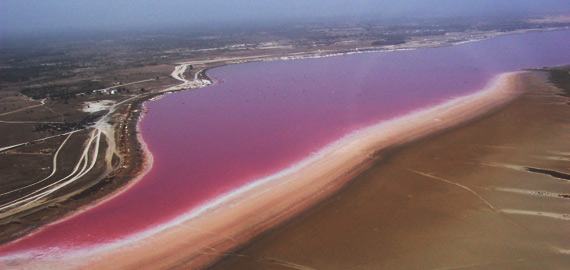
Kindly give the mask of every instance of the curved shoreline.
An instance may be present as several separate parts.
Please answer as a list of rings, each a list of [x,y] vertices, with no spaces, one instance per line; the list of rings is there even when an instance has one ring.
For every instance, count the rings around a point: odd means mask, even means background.
[[[147,231],[134,235],[123,241],[99,249],[100,256],[105,256],[105,263],[99,264],[101,260],[94,261],[84,258],[90,267],[103,269],[111,265],[122,268],[157,267],[171,266],[183,260],[188,267],[203,267],[212,263],[225,252],[244,244],[252,237],[298,214],[342,188],[345,183],[370,166],[374,159],[374,153],[383,149],[407,143],[477,118],[513,100],[522,93],[516,91],[516,83],[518,72],[500,74],[485,89],[470,95],[454,99],[434,107],[421,110],[353,132],[325,147],[317,153],[272,176],[252,182],[243,187],[215,199],[176,219]],[[145,253],[142,260],[124,261],[125,254],[139,255]],[[204,255],[213,247],[218,255]],[[118,247],[123,252],[121,256],[113,255]],[[256,221],[244,220],[251,216],[256,216]],[[162,250],[153,250],[155,245],[160,245]],[[184,252],[176,254],[182,244]],[[264,205],[272,205],[272,209],[267,209]],[[195,233],[190,238],[187,233]]]
[[[146,171],[151,170],[145,166],[142,166],[143,170],[139,171],[139,173],[134,177],[129,179],[125,185],[119,189],[109,194],[100,200],[96,201],[96,203],[89,206],[71,214],[72,216],[75,214],[79,214],[83,211],[87,210],[107,200],[119,195],[130,187],[136,183],[136,179],[141,179],[138,177],[142,177]],[[141,145],[146,156],[148,149],[144,149],[144,142],[141,137],[137,134],[138,141]],[[167,230],[172,228],[176,226],[184,226],[180,223],[177,225],[166,226],[166,228],[162,228],[159,230]],[[356,165],[353,169],[358,171],[366,168],[360,168]],[[81,251],[78,251],[78,254],[82,254],[82,256],[88,256],[86,250],[84,255]],[[111,246],[108,248],[121,248],[118,246]],[[226,240],[231,239],[235,238],[227,238],[226,236]],[[130,109],[135,110],[140,107],[135,108]],[[252,60],[255,61],[264,61],[262,60]],[[487,109],[491,110],[495,107]],[[362,166],[365,166],[364,161],[363,164]],[[63,221],[60,220],[55,223]],[[277,60],[275,59],[268,59],[271,60]],[[137,127],[139,122],[137,121]],[[349,177],[346,174],[345,177]],[[312,199],[312,197],[311,197],[307,199]],[[90,253],[89,256],[93,256]],[[436,130],[432,132],[437,132]],[[247,190],[243,192],[250,191]],[[302,207],[301,205],[297,207]],[[139,116],[142,117],[142,114]],[[250,187],[254,188],[255,186]],[[145,99],[149,99],[145,97]],[[180,90],[175,90],[178,91]],[[149,96],[152,97],[154,96]],[[356,173],[358,172],[353,172]],[[262,185],[264,184],[259,184]],[[234,240],[229,240],[232,241]]]
[[[296,267],[306,269],[459,269],[475,265],[485,269],[566,269],[570,261],[568,241],[568,220],[556,219],[567,213],[568,183],[546,174],[534,173],[524,168],[537,168],[569,174],[568,161],[570,145],[567,134],[569,109],[567,95],[550,84],[554,79],[540,71],[523,74],[518,85],[524,93],[509,103],[481,117],[404,145],[379,152],[373,165],[347,183],[342,189],[299,215],[255,237],[245,245],[231,251],[208,269],[256,269]],[[561,77],[568,79],[567,68],[561,68]],[[556,214],[546,216],[540,213]]]
[[[374,153],[381,149],[406,143],[438,132],[481,116],[513,100],[519,93],[515,90],[518,73],[506,73],[497,77],[485,89],[470,95],[454,99],[437,106],[416,111],[404,116],[374,125],[351,133],[321,150],[316,154],[271,177],[256,181],[196,209],[172,221],[141,233],[130,236],[124,240],[91,249],[79,250],[61,256],[65,257],[68,267],[80,266],[85,263],[94,268],[106,268],[110,265],[123,268],[156,267],[178,264],[182,260],[188,262],[190,266],[199,267],[211,264],[221,256],[223,252],[237,247],[245,243],[252,237],[276,224],[292,217],[338,190],[349,180],[368,167],[374,159]],[[45,258],[41,263],[60,265],[55,261]],[[165,247],[158,252],[152,248],[158,244]],[[135,261],[142,251],[146,257],[140,261]],[[262,206],[273,202],[275,206],[270,209]],[[254,221],[245,219],[254,215],[257,217]],[[217,250],[215,255],[208,249],[213,247]],[[182,245],[185,252],[176,253]],[[121,256],[112,255],[120,250]],[[91,259],[96,254],[99,260]],[[188,237],[187,233],[193,233],[192,237]],[[103,256],[105,263],[100,262]],[[134,258],[127,261],[123,258]]]
[[[328,57],[364,53],[387,52],[402,50],[412,50],[452,46],[480,41],[497,37],[535,32],[559,31],[568,30],[568,27],[556,27],[544,29],[527,29],[508,33],[491,32],[464,42],[448,43],[434,43],[428,46],[396,48],[386,47],[355,48],[346,50],[330,51],[314,51],[295,53],[264,55],[241,57],[220,58],[198,61],[181,61],[178,65],[183,66],[191,64],[206,64],[208,67],[198,72],[194,80],[190,81],[183,79],[181,84],[172,86],[158,92],[133,97],[127,100],[136,100],[139,104],[128,108],[124,115],[131,114],[141,107],[144,102],[157,96],[167,93],[202,87],[195,84],[200,72],[203,79],[208,79],[205,73],[208,69],[228,65],[252,62],[265,61],[291,60]],[[50,220],[46,224],[58,223],[80,213],[88,210],[104,201],[113,198],[132,185],[133,181],[144,171],[144,165],[145,153],[140,149],[135,149],[140,152],[129,157],[132,169],[121,169],[113,171],[103,180],[77,193],[73,198],[81,198],[78,203],[64,201],[60,203],[64,205],[71,204],[74,210],[58,210],[63,212]],[[132,131],[123,131],[117,126],[114,132],[116,137],[122,137],[129,145],[124,147],[117,145],[120,153],[126,153],[140,146],[137,133]],[[34,234],[41,230],[44,226],[33,229],[24,235],[12,238],[3,244],[7,244],[16,242],[24,237]],[[126,125],[130,127],[132,121],[136,119],[135,127],[138,123],[138,117],[128,118]],[[109,185],[109,180],[117,176],[121,179]],[[98,192],[103,186],[106,191]],[[117,117],[113,117],[118,122],[122,121]],[[130,102],[124,104],[136,104]],[[95,196],[90,194],[95,192]]]

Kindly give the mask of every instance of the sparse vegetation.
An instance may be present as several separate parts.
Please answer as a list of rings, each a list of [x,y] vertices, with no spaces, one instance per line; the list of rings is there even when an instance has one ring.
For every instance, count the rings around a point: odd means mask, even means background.
[[[67,132],[75,130],[79,130],[93,124],[101,115],[95,115],[89,115],[82,120],[77,122],[52,123],[38,124],[34,125],[34,129],[33,132],[52,132],[50,133],[59,132]]]
[[[522,20],[502,19],[494,21],[441,19],[428,21],[414,20],[391,22],[367,18],[358,22],[297,22],[241,28],[207,28],[200,30],[179,28],[169,32],[130,34],[116,32],[76,38],[73,34],[35,40],[23,40],[4,38],[0,41],[0,106],[3,116],[1,125],[11,127],[4,130],[3,146],[20,145],[28,151],[37,153],[49,148],[45,153],[53,153],[64,139],[58,135],[88,127],[102,115],[97,112],[88,113],[82,110],[85,105],[104,100],[117,104],[123,101],[108,121],[117,127],[118,145],[125,155],[125,164],[104,181],[98,183],[87,192],[92,198],[104,196],[121,186],[142,166],[142,153],[136,141],[136,120],[141,112],[137,108],[144,100],[157,95],[157,91],[178,83],[171,75],[174,63],[219,58],[249,57],[263,55],[287,56],[301,52],[348,52],[357,48],[364,50],[381,50],[380,46],[405,44],[413,40],[437,39],[438,44],[447,44],[455,38],[467,38],[473,33],[484,29],[502,31],[525,28],[542,28],[550,24],[529,23]],[[16,238],[20,234],[35,228],[30,223],[44,224],[66,213],[68,206],[78,207],[90,202],[85,193],[60,204],[65,207],[46,206],[37,206],[42,209],[13,223],[8,219],[0,220],[0,243]],[[3,169],[16,172],[2,178],[6,190],[15,189],[24,182],[34,180],[30,172],[47,173],[43,168],[49,167],[49,162],[41,166],[42,155],[18,155],[16,159],[9,159],[7,155],[0,155],[4,158]],[[88,139],[88,132],[80,131],[74,133],[61,155],[68,161],[61,168],[74,168],[79,151]],[[209,68],[232,63],[233,60],[221,60],[214,63],[189,65],[186,78],[195,76],[200,80],[208,79],[205,73]],[[45,138],[47,133],[59,138],[36,143],[39,138]],[[21,172],[20,164],[26,164],[28,174]],[[41,150],[28,150],[41,144]]]
[[[118,32],[105,34],[103,38],[96,36],[78,39],[73,35],[44,38],[30,47],[30,40],[6,39],[0,43],[0,82],[3,88],[11,86],[19,87],[21,93],[36,99],[50,98],[68,100],[76,94],[88,94],[94,90],[134,81],[153,78],[160,82],[162,77],[169,77],[169,72],[153,71],[152,67],[163,65],[170,65],[176,60],[203,58],[225,55],[250,54],[255,50],[261,50],[266,53],[311,49],[317,47],[330,50],[350,49],[356,47],[399,45],[416,38],[472,31],[511,31],[520,29],[569,26],[570,23],[544,23],[532,22],[524,18],[448,19],[413,19],[389,21],[372,18],[364,18],[360,21],[348,23],[344,21],[287,22],[266,26],[241,28],[236,32],[234,28],[210,28],[202,30],[179,28],[169,33],[157,35],[151,32],[139,35],[124,35]],[[140,86],[130,89],[120,89],[118,93],[125,93],[129,90],[141,90]],[[121,73],[128,69],[138,70],[138,72]],[[196,65],[190,65],[188,70],[194,70]]]
[[[557,87],[561,89],[565,92],[565,96],[570,97],[570,66],[566,66],[564,67],[548,69],[550,81],[554,83]]]
[[[42,86],[26,88],[23,89],[19,92],[36,100],[45,98],[49,96],[51,99],[56,98],[67,99],[75,97],[75,95],[81,93],[86,94],[90,94],[94,90],[100,89],[106,87],[102,81],[84,80],[75,83],[65,84],[49,84]]]

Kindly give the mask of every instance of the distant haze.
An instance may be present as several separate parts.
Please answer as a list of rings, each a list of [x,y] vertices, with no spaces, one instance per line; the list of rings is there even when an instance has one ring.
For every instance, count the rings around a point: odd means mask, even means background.
[[[58,30],[119,29],[140,27],[176,25],[225,24],[239,22],[248,22],[278,20],[305,19],[340,16],[377,16],[381,18],[391,18],[401,16],[420,16],[424,17],[459,16],[466,15],[471,16],[532,14],[553,12],[560,13],[570,13],[570,0],[512,0],[508,1],[494,0],[434,0],[430,1],[420,0],[202,0],[198,1],[178,0],[146,0],[142,1],[116,0],[1,0],[0,5],[0,28],[2,33],[35,31],[40,32]]]

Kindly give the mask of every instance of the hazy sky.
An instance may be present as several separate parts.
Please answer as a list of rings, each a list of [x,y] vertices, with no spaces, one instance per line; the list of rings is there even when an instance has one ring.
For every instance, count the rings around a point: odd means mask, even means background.
[[[368,0],[35,0],[34,0],[0,0],[0,27],[2,32],[63,29],[98,29],[177,24],[189,24],[220,22],[234,22],[260,20],[326,17],[344,15],[375,15],[382,17],[420,14],[425,16],[458,15],[474,15],[529,12],[570,12],[570,0]]]

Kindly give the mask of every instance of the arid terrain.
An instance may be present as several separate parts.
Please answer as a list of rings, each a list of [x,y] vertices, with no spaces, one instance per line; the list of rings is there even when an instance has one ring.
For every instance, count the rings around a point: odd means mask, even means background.
[[[570,23],[562,19],[509,19],[479,21],[435,20],[430,22],[413,20],[394,23],[371,21],[348,23],[291,24],[239,31],[232,29],[178,30],[166,33],[111,33],[107,35],[78,38],[72,34],[40,38],[40,42],[21,37],[3,39],[0,48],[0,219],[0,243],[6,243],[77,210],[104,199],[128,185],[142,169],[145,161],[137,137],[136,124],[141,112],[141,103],[165,92],[183,90],[206,86],[211,82],[204,72],[213,67],[244,62],[324,56],[360,52],[444,46],[488,38],[499,35],[535,30],[568,27]]]
[[[570,112],[570,68],[548,69],[553,84],[546,80],[548,72],[526,73],[517,86],[524,94],[508,105],[485,116],[409,144],[379,152],[375,164],[354,178],[346,187],[328,199],[286,223],[259,236],[248,244],[227,254],[224,259],[209,269],[500,269],[565,269],[570,263],[570,238],[568,204],[570,197],[570,158],[569,116]]]

